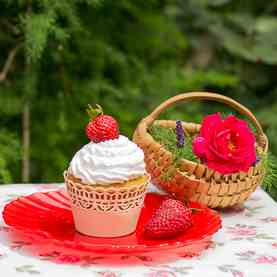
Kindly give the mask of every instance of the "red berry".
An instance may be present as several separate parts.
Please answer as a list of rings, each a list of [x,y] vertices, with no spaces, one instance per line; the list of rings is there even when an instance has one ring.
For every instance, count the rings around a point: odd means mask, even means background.
[[[161,205],[154,213],[145,227],[144,233],[146,237],[154,239],[162,239],[174,237],[180,234],[185,231],[192,226],[192,214],[191,209],[187,207],[180,201],[172,199],[166,199]]]
[[[88,124],[86,128],[86,133],[89,139],[96,143],[112,139],[115,139],[119,137],[119,129],[117,121],[111,116],[107,115],[98,115],[98,116],[91,120]]]

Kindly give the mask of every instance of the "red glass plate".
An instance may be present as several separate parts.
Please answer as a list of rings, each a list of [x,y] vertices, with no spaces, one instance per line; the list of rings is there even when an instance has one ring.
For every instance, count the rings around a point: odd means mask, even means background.
[[[72,259],[78,261],[81,255],[97,255],[120,255],[121,258],[127,255],[141,255],[147,253],[153,258],[161,255],[156,253],[165,252],[168,256],[170,252],[178,253],[179,257],[199,255],[201,251],[209,246],[211,237],[216,232],[221,228],[221,220],[219,214],[212,210],[195,203],[188,203],[191,207],[201,209],[197,212],[193,213],[193,226],[186,232],[179,236],[172,239],[162,240],[154,240],[146,239],[143,235],[143,229],[145,224],[154,211],[168,196],[158,194],[150,193],[146,195],[145,201],[137,227],[136,232],[128,236],[117,238],[102,238],[90,237],[82,235],[75,230],[68,196],[65,190],[61,190],[42,193],[36,193],[18,198],[5,206],[3,213],[3,217],[6,224],[10,226],[22,236],[31,239],[33,245],[47,245],[49,251],[54,252],[59,247],[59,253],[62,252],[77,255],[78,259]],[[39,255],[44,256],[40,252]]]

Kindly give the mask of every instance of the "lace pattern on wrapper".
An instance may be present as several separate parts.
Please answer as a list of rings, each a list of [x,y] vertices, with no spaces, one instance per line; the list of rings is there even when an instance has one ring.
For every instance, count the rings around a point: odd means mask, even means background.
[[[67,189],[71,200],[71,204],[76,207],[86,210],[90,210],[106,212],[119,212],[126,211],[133,208],[141,206],[143,203],[146,189],[148,181],[142,184],[119,187],[106,188],[98,187],[93,187],[79,183],[68,178],[67,174],[65,172],[65,177]]]

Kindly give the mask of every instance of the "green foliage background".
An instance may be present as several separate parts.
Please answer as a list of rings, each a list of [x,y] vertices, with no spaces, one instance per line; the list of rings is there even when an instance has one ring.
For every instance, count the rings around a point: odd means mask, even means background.
[[[31,135],[31,182],[49,182],[62,180],[62,174],[74,152],[87,142],[84,130],[87,120],[85,108],[88,103],[100,103],[106,112],[117,117],[123,134],[131,136],[139,120],[164,100],[180,92],[195,90],[209,90],[233,97],[254,111],[270,139],[270,146],[272,153],[277,154],[277,78],[277,1],[248,0],[243,1],[221,0],[120,0],[0,0],[0,68],[4,65],[11,50],[16,48],[16,55],[6,77],[0,83],[0,183],[21,182],[22,136],[22,115],[24,103],[29,102],[31,111],[30,129]],[[213,103],[183,103],[167,111],[162,117],[200,122],[204,114],[218,110],[229,112],[224,106]]]

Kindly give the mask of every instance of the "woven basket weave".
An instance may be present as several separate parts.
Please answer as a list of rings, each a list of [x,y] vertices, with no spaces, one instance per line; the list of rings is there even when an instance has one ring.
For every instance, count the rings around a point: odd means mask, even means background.
[[[188,199],[199,202],[213,208],[222,208],[232,206],[244,202],[262,181],[264,175],[264,171],[261,161],[252,166],[247,172],[243,172],[225,175],[215,171],[209,168],[204,164],[182,159],[181,163],[179,168],[175,168],[168,181],[161,177],[167,172],[170,167],[171,171],[173,158],[172,153],[165,149],[162,145],[155,141],[148,131],[148,128],[153,124],[158,124],[164,127],[171,128],[175,128],[175,121],[167,120],[156,120],[163,111],[175,103],[182,101],[185,102],[193,100],[211,100],[223,103],[233,108],[241,114],[246,115],[254,125],[256,129],[256,147],[259,153],[267,153],[268,145],[268,140],[255,116],[244,106],[230,98],[219,94],[207,92],[192,92],[181,94],[170,98],[159,106],[149,115],[139,123],[133,137],[134,142],[138,144],[143,149],[145,156],[146,167],[152,178],[152,182],[157,186],[181,200]],[[200,130],[201,125],[193,123],[182,122],[183,128],[192,136],[197,134]]]

